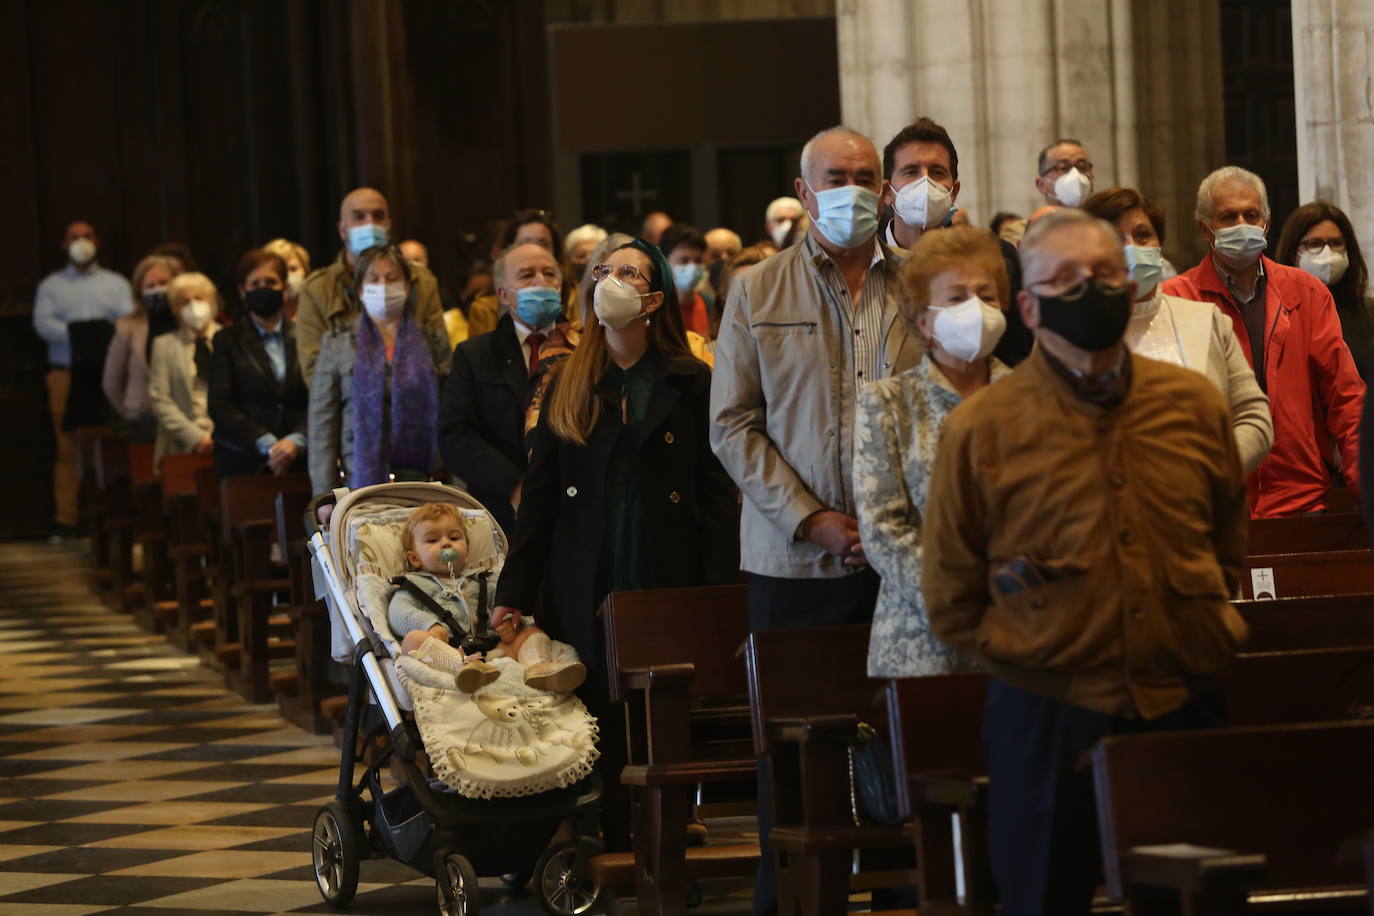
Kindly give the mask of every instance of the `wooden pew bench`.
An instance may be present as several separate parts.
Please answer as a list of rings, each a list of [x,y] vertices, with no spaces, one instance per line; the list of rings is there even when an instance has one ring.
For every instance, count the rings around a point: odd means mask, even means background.
[[[1363,515],[1359,513],[1333,513],[1322,515],[1282,518],[1252,519],[1249,524],[1248,554],[1253,557],[1283,554],[1368,549],[1370,545]]]
[[[80,526],[89,540],[92,562],[92,581],[97,590],[102,592],[111,586],[113,579],[108,533],[104,523],[109,514],[98,481],[98,446],[101,441],[113,437],[110,430],[103,426],[82,426],[75,429],[73,433],[76,469],[78,482],[78,505],[80,516]]]
[[[981,725],[987,678],[982,672],[941,677],[893,680],[888,687],[888,713],[892,718],[899,804],[915,813],[922,916],[982,916],[993,913],[997,897],[986,849],[986,777],[982,768]],[[1374,645],[1240,655],[1221,677],[1231,727],[1263,727],[1318,722],[1337,722],[1374,716]],[[958,815],[959,837],[953,836],[953,816]]]
[[[227,601],[223,612],[216,597],[216,657],[224,665],[226,685],[253,703],[262,703],[274,698],[268,679],[272,660],[296,658],[288,615],[277,611],[278,602],[285,605],[291,582],[282,566],[273,562],[272,551],[276,536],[276,501],[278,494],[295,493],[302,509],[311,492],[308,475],[296,474],[279,477],[264,475],[226,477],[219,481],[220,495],[221,580]]]
[[[275,499],[275,520],[277,545],[287,567],[290,584],[290,603],[286,610],[295,648],[295,668],[277,671],[269,674],[269,683],[278,700],[279,710],[284,717],[314,734],[329,734],[332,723],[321,711],[321,702],[338,691],[332,689],[329,679],[331,660],[328,610],[324,602],[315,598],[310,556],[305,547],[306,532],[305,517],[310,499],[309,493],[295,491],[278,493]]]
[[[1249,624],[1250,632],[1244,650],[1249,653],[1369,645],[1374,645],[1374,593],[1283,598],[1271,600],[1243,600],[1232,603]]]
[[[209,584],[205,568],[208,550],[199,514],[199,499],[196,482],[197,474],[211,467],[211,458],[207,455],[166,455],[161,462],[162,507],[167,521],[167,553],[171,571],[173,590],[172,604],[162,601],[153,605],[153,614],[165,629],[170,640],[185,651],[195,653],[198,649],[192,633],[193,626],[210,612]]]
[[[889,680],[885,695],[894,764],[896,798],[902,815],[914,818],[920,912],[924,916],[989,916],[996,911],[996,892],[987,851],[986,822],[987,785],[980,734],[989,678],[980,671],[928,677]]]
[[[886,713],[879,705],[886,682],[866,676],[870,627],[866,625],[753,632],[746,650],[755,753],[768,761],[773,819],[769,842],[776,868],[780,915],[843,913],[851,888],[914,885],[911,833],[906,825],[871,824],[860,817],[850,796],[849,749],[862,720],[881,734],[887,730]],[[864,872],[850,880],[856,852],[864,858]]]
[[[134,595],[130,594],[136,582],[133,561],[133,549],[137,519],[133,503],[129,443],[125,438],[104,435],[94,443],[95,482],[103,512],[101,526],[107,546],[110,577],[104,597],[112,609],[121,613],[132,613]]]
[[[747,681],[738,650],[748,634],[746,588],[733,586],[613,593],[602,605],[612,715],[625,714],[628,762],[621,779],[636,796],[631,813],[634,852],[611,851],[592,859],[592,873],[615,907],[621,893],[633,885],[638,911],[644,914],[685,914],[692,880],[754,874],[759,851],[755,844],[710,845],[688,849],[686,836],[693,795],[700,785],[730,786],[752,792],[757,766],[747,742],[715,742],[701,727],[703,720],[712,723],[706,731],[718,735],[734,728],[747,735]]]
[[[1367,894],[1360,870],[1359,841],[1374,820],[1374,797],[1369,790],[1370,761],[1374,759],[1374,722],[1249,728],[1127,736],[1105,739],[1092,753],[1104,868],[1110,895],[1127,902],[1134,916],[1161,914],[1233,914],[1255,912],[1365,912]],[[1295,901],[1294,894],[1312,895]]]
[[[1273,598],[1355,594],[1374,592],[1374,551],[1364,549],[1280,554],[1249,557],[1241,577],[1242,598],[1253,599],[1266,596]]]

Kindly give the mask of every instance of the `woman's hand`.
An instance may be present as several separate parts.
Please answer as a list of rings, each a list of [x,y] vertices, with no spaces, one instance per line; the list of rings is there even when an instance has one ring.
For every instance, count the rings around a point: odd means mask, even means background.
[[[441,623],[437,623],[430,627],[428,631],[431,636],[447,643],[450,637],[450,633],[447,626]]]
[[[213,440],[210,436],[206,436],[194,447],[193,452],[196,454],[210,454],[213,450]]]
[[[502,623],[508,619],[518,629],[522,615],[520,610],[505,606],[496,606],[491,612],[489,618],[489,624],[492,629],[497,629]]]

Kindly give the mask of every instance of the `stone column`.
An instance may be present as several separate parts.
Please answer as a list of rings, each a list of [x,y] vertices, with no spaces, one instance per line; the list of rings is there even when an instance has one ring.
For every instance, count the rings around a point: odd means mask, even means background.
[[[1216,151],[1222,148],[1220,67],[1216,4],[1166,0],[1033,0],[1014,4],[989,0],[968,0],[961,4],[923,0],[840,0],[836,10],[842,110],[845,123],[869,135],[879,147],[920,114],[930,116],[949,130],[960,155],[961,204],[976,224],[986,225],[998,209],[1026,214],[1043,203],[1034,187],[1038,152],[1057,137],[1081,139],[1095,164],[1095,187],[1137,186],[1170,209],[1170,240],[1165,249],[1192,264],[1191,195],[1207,168],[1192,163],[1185,169],[1173,167],[1179,155],[1168,146],[1178,141]]]
[[[1325,199],[1344,210],[1351,220],[1357,236],[1368,246],[1374,243],[1374,171],[1369,167],[1374,155],[1374,101],[1371,97],[1371,74],[1374,70],[1374,0],[1293,0],[1292,7],[1300,201],[1306,203],[1316,199]]]

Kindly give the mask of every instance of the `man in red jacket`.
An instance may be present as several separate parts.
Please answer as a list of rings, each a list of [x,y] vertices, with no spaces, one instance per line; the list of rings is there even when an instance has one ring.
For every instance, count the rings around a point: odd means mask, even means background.
[[[1195,215],[1198,227],[1212,249],[1199,265],[1163,285],[1166,294],[1213,303],[1233,320],[1236,334],[1262,388],[1269,397],[1274,427],[1274,443],[1267,460],[1246,480],[1252,517],[1295,515],[1325,510],[1331,471],[1337,464],[1348,486],[1358,495],[1358,434],[1365,390],[1343,336],[1331,293],[1322,283],[1301,270],[1279,264],[1263,255],[1271,219],[1266,189],[1258,175],[1231,165],[1208,174],[1199,187]]]

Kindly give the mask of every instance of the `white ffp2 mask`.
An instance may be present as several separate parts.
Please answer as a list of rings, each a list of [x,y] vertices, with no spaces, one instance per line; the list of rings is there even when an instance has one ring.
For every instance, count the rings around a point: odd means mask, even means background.
[[[946,307],[931,307],[935,314],[932,326],[932,335],[939,346],[956,359],[970,363],[988,356],[995,347],[1006,329],[1006,319],[1001,310],[984,302],[976,295],[955,305]]]
[[[594,295],[594,313],[600,322],[613,330],[620,330],[638,318],[644,316],[640,301],[645,297],[614,275],[610,275],[601,281],[596,288]]]
[[[894,209],[898,217],[908,226],[925,229],[942,226],[953,204],[952,191],[925,175],[895,190]]]
[[[1075,167],[1059,177],[1054,184],[1054,194],[1061,204],[1067,207],[1077,207],[1090,196],[1092,189],[1092,180],[1081,172]]]
[[[1315,254],[1303,252],[1299,255],[1298,267],[1312,275],[1328,286],[1334,285],[1341,279],[1348,268],[1349,261],[1346,252],[1334,252],[1328,244]]]

